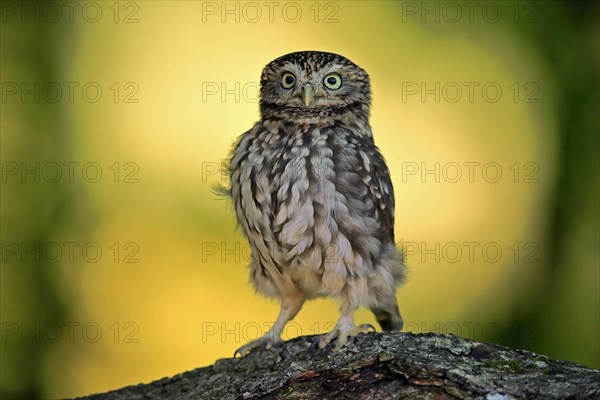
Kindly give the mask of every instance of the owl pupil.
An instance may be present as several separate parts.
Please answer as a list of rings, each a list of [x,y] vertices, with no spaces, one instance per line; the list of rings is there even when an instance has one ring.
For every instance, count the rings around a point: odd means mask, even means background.
[[[334,77],[329,77],[327,80],[327,82],[331,85],[335,85],[337,81],[338,80]]]
[[[291,85],[294,81],[294,78],[293,77],[288,75],[288,76],[285,77],[285,82],[287,85]]]

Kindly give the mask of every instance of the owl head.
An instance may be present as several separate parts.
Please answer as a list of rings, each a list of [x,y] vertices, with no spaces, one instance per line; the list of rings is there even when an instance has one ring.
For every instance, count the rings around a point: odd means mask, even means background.
[[[283,118],[288,119],[301,118],[342,116],[350,112],[368,118],[371,95],[368,75],[365,71],[345,57],[332,53],[312,51],[302,51],[288,54],[280,57],[271,62],[264,68],[261,78],[261,87],[260,110],[263,118]]]

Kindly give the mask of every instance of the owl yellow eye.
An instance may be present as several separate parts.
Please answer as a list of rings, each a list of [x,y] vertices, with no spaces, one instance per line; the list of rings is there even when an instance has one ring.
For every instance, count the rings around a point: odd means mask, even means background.
[[[327,88],[333,90],[339,89],[340,88],[342,84],[342,80],[340,75],[338,74],[333,73],[328,75],[324,78],[324,83]]]
[[[283,74],[281,82],[283,88],[288,89],[292,88],[294,86],[295,82],[295,76],[291,73],[287,72]]]

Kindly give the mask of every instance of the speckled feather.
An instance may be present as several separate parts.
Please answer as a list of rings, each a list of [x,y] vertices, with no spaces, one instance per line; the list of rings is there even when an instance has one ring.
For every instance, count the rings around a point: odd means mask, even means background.
[[[230,190],[238,220],[252,248],[251,279],[257,291],[282,300],[282,314],[287,302],[299,310],[304,300],[322,296],[338,297],[342,303],[342,314],[352,313],[358,306],[370,306],[384,329],[401,329],[402,322],[395,299],[396,288],[404,280],[404,265],[394,242],[394,193],[387,166],[374,141],[369,123],[370,95],[369,77],[365,71],[344,57],[335,54],[309,51],[288,54],[273,61],[264,68],[261,79],[261,118],[252,129],[242,135],[235,146],[229,165],[231,185]],[[333,74],[341,78],[341,87],[331,91],[323,80]],[[287,89],[282,86],[282,76],[285,72],[294,75],[294,86]],[[303,90],[314,91],[314,101],[309,105],[303,102]]]

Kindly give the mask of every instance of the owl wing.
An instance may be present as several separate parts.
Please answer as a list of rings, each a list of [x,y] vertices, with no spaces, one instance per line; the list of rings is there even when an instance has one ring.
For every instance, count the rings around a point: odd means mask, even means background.
[[[338,177],[337,190],[347,198],[353,198],[359,200],[361,204],[356,206],[354,213],[370,217],[376,221],[378,226],[372,233],[378,236],[384,242],[394,242],[394,192],[388,168],[383,157],[375,145],[371,135],[358,135],[350,130],[342,130],[342,134],[338,132],[337,138],[341,142],[334,152],[334,163]],[[346,132],[350,132],[346,137],[342,136]]]
[[[380,223],[384,234],[394,242],[394,206],[395,208],[394,192],[388,168],[383,157],[375,145],[369,155],[371,166],[371,179],[369,183],[369,190],[373,201],[376,218]]]

